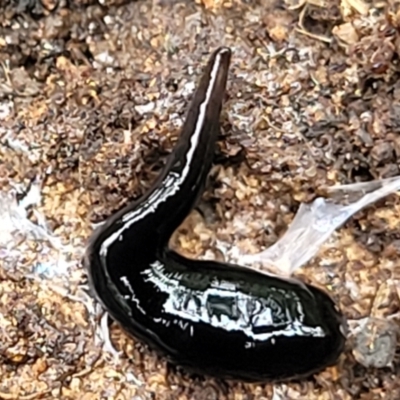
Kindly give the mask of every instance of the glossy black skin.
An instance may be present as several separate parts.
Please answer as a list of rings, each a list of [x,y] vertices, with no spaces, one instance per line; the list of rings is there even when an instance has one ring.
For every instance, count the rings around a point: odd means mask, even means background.
[[[172,362],[193,371],[222,378],[257,381],[296,379],[308,375],[334,363],[342,351],[345,339],[342,333],[343,320],[330,297],[319,289],[295,280],[285,279],[240,266],[210,261],[188,260],[167,247],[170,236],[190,212],[203,192],[207,176],[211,167],[216,140],[219,132],[219,118],[224,96],[231,53],[228,48],[220,48],[211,57],[193,99],[178,142],[165,168],[150,190],[141,198],[118,212],[96,231],[90,241],[85,259],[91,285],[97,297],[108,312],[125,330],[151,347]]]

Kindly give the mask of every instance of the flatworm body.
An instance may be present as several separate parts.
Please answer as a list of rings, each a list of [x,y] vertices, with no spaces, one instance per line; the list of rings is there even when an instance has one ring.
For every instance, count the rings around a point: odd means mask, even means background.
[[[292,279],[285,279],[248,268],[220,262],[188,259],[168,248],[168,242],[172,234],[190,212],[203,192],[207,176],[211,168],[215,145],[219,131],[219,119],[224,97],[231,54],[229,48],[219,48],[211,57],[195,93],[177,144],[160,176],[147,193],[112,216],[93,235],[88,245],[85,261],[90,283],[97,297],[112,318],[134,337],[139,339],[173,363],[195,372],[218,377],[248,381],[287,380],[307,376],[335,362],[344,348],[343,319],[329,295],[317,288]]]

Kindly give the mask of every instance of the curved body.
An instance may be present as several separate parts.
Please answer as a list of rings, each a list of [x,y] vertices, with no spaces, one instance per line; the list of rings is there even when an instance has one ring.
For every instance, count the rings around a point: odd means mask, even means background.
[[[224,97],[231,52],[226,48],[219,48],[211,57],[193,99],[178,142],[159,178],[143,197],[118,212],[94,233],[88,247],[85,260],[91,286],[105,309],[125,330],[157,351],[170,361],[193,371],[218,377],[251,381],[280,380],[297,378],[308,375],[334,363],[343,349],[345,339],[342,332],[342,318],[331,299],[325,292],[299,281],[284,279],[240,266],[209,261],[190,260],[169,249],[168,244],[171,235],[190,212],[203,192],[207,176],[211,167],[215,144],[219,130],[219,118]]]

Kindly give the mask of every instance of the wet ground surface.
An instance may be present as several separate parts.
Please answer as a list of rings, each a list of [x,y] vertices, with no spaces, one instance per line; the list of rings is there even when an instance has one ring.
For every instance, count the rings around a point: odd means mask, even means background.
[[[103,349],[99,341],[95,306],[86,293],[86,276],[80,265],[85,243],[95,224],[148,188],[173,145],[197,80],[211,51],[222,45],[232,47],[233,55],[216,164],[199,212],[194,211],[174,237],[173,246],[190,257],[224,258],[223,248],[235,246],[251,253],[273,244],[286,230],[301,202],[311,202],[322,186],[371,180],[400,174],[400,67],[400,5],[395,1],[245,1],[206,0],[197,2],[147,1],[5,1],[0,15],[0,215],[1,219],[0,318],[0,399],[272,399],[400,399],[399,364],[396,353],[398,324],[400,275],[400,197],[393,195],[355,215],[321,251],[317,258],[298,273],[303,278],[328,289],[349,320],[350,336],[347,349],[337,365],[304,382],[285,384],[247,385],[188,375],[167,366],[165,362],[112,324],[111,337],[114,347],[123,353],[118,359]],[[19,214],[13,195],[18,199],[40,182],[40,201]],[[25,224],[18,233],[11,230],[10,217]],[[45,228],[33,234],[29,221]]]

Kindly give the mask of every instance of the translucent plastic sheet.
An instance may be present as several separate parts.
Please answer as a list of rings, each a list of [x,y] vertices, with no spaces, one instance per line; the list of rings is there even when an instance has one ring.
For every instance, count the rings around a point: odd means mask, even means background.
[[[268,249],[256,254],[240,256],[240,261],[245,264],[260,263],[264,266],[276,269],[285,274],[290,275],[316,256],[321,246],[330,238],[334,231],[346,222],[350,217],[363,208],[379,200],[388,195],[400,190],[400,175],[396,177],[368,182],[331,187],[327,189],[328,198],[317,197],[311,204],[301,204],[295,217],[284,236]]]
[[[21,194],[18,188],[8,193],[0,192],[0,253],[1,267],[6,269],[18,269],[21,273],[22,265],[29,269],[23,271],[27,276],[32,275],[35,277],[49,278],[66,273],[68,266],[65,256],[69,249],[62,245],[61,240],[48,229],[44,215],[38,212],[34,207],[41,202],[41,186],[39,181],[34,181],[25,195],[18,202],[16,194]],[[32,212],[35,218],[36,222],[32,222],[28,217],[28,208],[32,206]],[[37,254],[29,254],[35,246],[29,246],[34,243],[41,245],[35,249]],[[24,259],[32,260],[32,262],[23,262]]]
[[[1,221],[0,240],[1,246],[11,245],[15,238],[14,234],[17,232],[23,233],[38,240],[46,239],[51,241],[55,240],[49,233],[42,222],[44,218],[39,218],[39,224],[36,224],[30,221],[27,217],[27,207],[38,204],[41,198],[40,193],[40,184],[37,182],[32,184],[30,189],[22,199],[18,202],[16,198],[16,192],[6,193],[0,193],[0,215]]]

